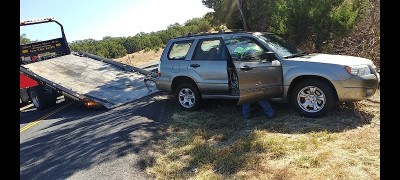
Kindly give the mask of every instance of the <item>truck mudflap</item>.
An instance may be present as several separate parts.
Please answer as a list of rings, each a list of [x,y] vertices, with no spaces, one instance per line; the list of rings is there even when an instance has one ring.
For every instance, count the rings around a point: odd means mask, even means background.
[[[81,101],[85,101],[92,100],[101,104],[108,109],[114,108],[119,106],[153,94],[160,91],[156,87],[154,80],[155,73],[139,68],[120,63],[115,61],[103,58],[87,53],[75,53],[58,57],[30,64],[22,65],[20,71],[28,75],[38,81],[50,86],[55,87],[67,95],[72,96]]]

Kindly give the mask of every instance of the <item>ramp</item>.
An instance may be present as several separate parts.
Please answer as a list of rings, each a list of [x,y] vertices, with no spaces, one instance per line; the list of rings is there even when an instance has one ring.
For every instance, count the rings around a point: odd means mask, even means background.
[[[156,87],[154,82],[145,80],[147,75],[141,70],[135,67],[125,65],[121,66],[107,62],[108,60],[89,57],[85,57],[73,54],[63,56],[22,66],[37,75],[45,79],[73,92],[73,93],[82,95],[102,104],[109,109],[131,102],[159,91]]]

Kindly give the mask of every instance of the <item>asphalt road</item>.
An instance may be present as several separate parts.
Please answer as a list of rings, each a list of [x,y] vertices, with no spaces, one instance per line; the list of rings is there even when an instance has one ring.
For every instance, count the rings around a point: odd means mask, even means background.
[[[145,172],[146,166],[154,163],[157,153],[163,150],[162,141],[165,136],[166,122],[171,114],[166,106],[169,99],[165,93],[155,93],[155,94],[110,110],[90,109],[76,102],[70,102],[59,99],[56,106],[42,111],[35,110],[34,106],[22,108],[20,115],[20,179],[135,179],[150,179]]]

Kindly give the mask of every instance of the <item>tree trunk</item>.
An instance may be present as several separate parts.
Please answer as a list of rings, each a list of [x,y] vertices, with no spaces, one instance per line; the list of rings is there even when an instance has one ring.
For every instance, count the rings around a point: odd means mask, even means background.
[[[235,0],[238,8],[240,12],[241,18],[243,25],[245,31],[249,31],[249,28],[248,28],[246,19],[244,13],[242,3],[243,5],[242,0]]]
[[[318,37],[316,37],[315,44],[314,48],[315,46],[315,52],[317,53],[321,53],[322,51],[322,43],[323,43],[321,39]]]

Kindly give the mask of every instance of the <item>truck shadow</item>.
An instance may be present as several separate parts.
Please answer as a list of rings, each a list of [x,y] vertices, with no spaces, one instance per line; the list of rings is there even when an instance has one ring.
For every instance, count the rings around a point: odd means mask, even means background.
[[[110,172],[120,171],[121,166],[125,167],[128,173],[136,174],[133,177],[138,177],[147,178],[146,172],[141,171],[143,167],[154,161],[154,152],[162,149],[162,143],[165,138],[165,127],[167,120],[171,114],[164,109],[167,101],[162,93],[156,93],[151,96],[143,98],[137,101],[109,110],[92,110],[76,106],[73,108],[67,108],[65,113],[72,116],[60,117],[56,114],[51,118],[62,118],[62,120],[56,122],[47,127],[40,130],[42,135],[29,139],[20,141],[20,179],[64,179],[70,177],[76,173],[89,170],[96,165],[114,163],[121,158],[125,158],[129,155],[130,166],[122,165],[120,166],[116,165],[110,166]],[[116,173],[98,172],[104,175],[115,177]]]

